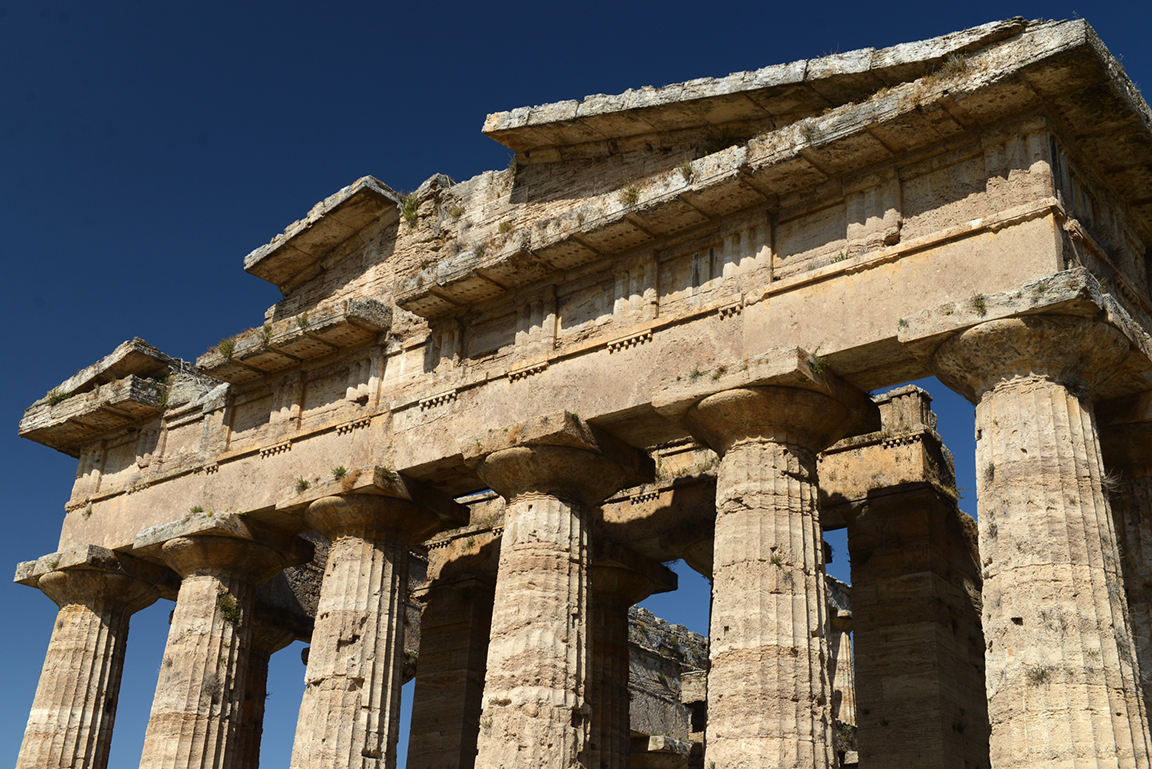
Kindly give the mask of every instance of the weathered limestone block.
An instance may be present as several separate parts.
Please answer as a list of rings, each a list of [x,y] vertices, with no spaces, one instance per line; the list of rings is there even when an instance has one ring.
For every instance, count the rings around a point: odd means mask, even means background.
[[[565,769],[589,766],[590,709],[588,691],[591,648],[589,641],[589,529],[594,507],[620,488],[653,478],[653,464],[647,456],[565,412],[541,418],[462,441],[465,458],[473,463],[484,482],[507,499],[487,666],[477,765],[489,769],[532,766]]]
[[[592,594],[590,632],[592,656],[588,690],[591,713],[588,766],[603,769],[629,769],[631,748],[629,680],[630,676],[629,607],[653,593],[675,589],[677,582],[676,574],[659,564],[651,563],[622,547],[605,543],[598,547],[591,568],[591,584]]]
[[[986,681],[991,727],[991,759],[993,767],[1112,766],[1148,766],[1149,756],[1147,724],[1139,691],[1139,673],[1122,584],[1115,528],[1101,481],[1104,474],[1091,397],[1094,388],[1117,371],[1128,353],[1129,342],[1116,328],[1089,317],[1035,315],[989,321],[950,337],[935,353],[934,364],[941,380],[976,402],[980,551],[984,567],[983,627],[987,645]]]
[[[306,684],[298,720],[291,764],[292,768],[331,767],[395,767],[404,658],[404,625],[410,545],[436,531],[440,521],[435,513],[406,499],[372,494],[349,494],[343,497],[327,496],[310,503],[305,516],[309,524],[331,540],[306,673]]]
[[[282,569],[291,561],[284,552],[249,540],[225,536],[190,535],[168,539],[161,548],[168,565],[182,577],[145,738],[141,769],[205,769],[212,766],[227,769],[237,766],[243,744],[241,725],[248,668],[256,585]]]
[[[107,765],[131,614],[152,604],[159,595],[154,583],[112,571],[86,567],[48,572],[38,578],[38,587],[60,607],[16,766],[20,769],[104,769]]]

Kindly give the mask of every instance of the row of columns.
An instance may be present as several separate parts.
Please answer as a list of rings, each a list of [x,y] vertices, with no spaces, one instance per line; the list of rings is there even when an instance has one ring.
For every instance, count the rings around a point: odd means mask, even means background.
[[[1090,393],[1124,362],[1129,343],[1115,328],[1092,318],[1035,315],[984,322],[951,337],[930,361],[940,379],[976,403],[986,677],[992,766],[1149,766],[1148,728],[1122,572],[1137,567],[1121,563]],[[753,377],[714,392],[658,394],[655,404],[721,455],[717,489],[706,765],[832,767],[831,685],[816,454],[849,431],[864,402],[827,374],[802,365],[777,375]],[[599,616],[593,607],[621,605],[652,586],[612,572],[597,580],[588,535],[599,504],[612,493],[651,476],[651,459],[572,415],[562,413],[468,440],[463,454],[485,483],[507,500],[478,728],[477,767],[626,767],[628,746],[618,738],[628,711],[620,693],[619,648],[593,649],[594,628],[607,639],[621,635],[611,609]],[[320,499],[308,506],[307,522],[331,540],[292,761],[292,767],[392,767],[396,740],[408,547],[437,529],[438,517],[409,499],[354,494]],[[287,565],[284,553],[241,538],[189,536],[166,541],[162,556],[182,581],[146,738],[142,768],[243,767],[243,714],[251,642],[255,584]],[[18,767],[104,766],[129,613],[155,599],[147,584],[75,571],[46,573],[39,583],[62,607]],[[594,600],[598,581],[609,594]]]

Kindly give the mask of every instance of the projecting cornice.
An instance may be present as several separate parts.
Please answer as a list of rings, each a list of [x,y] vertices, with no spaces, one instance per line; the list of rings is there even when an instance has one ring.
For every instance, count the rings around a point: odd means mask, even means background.
[[[1029,23],[1013,20],[933,40],[879,51],[839,55],[804,64],[805,77],[840,60],[843,71],[826,81],[846,84],[832,107],[683,165],[661,169],[620,188],[589,197],[579,206],[432,265],[397,282],[396,303],[404,309],[430,319],[448,316],[536,281],[604,258],[608,255],[651,244],[680,231],[757,205],[773,207],[782,197],[806,192],[874,167],[1022,116],[1042,116],[1099,172],[1145,225],[1152,221],[1152,112],[1086,21]],[[492,116],[485,131],[498,136],[534,136],[535,146],[575,139],[563,133],[574,123],[557,109],[535,108],[515,119]],[[692,125],[700,125],[699,103],[726,99],[727,78],[705,88],[697,82],[660,89],[661,110],[681,110]],[[595,112],[606,137],[613,120],[626,122],[652,109],[622,95],[617,106]],[[798,79],[796,88],[812,90],[809,80]],[[739,93],[748,100],[762,85]],[[907,79],[893,86],[882,84],[897,76]]]
[[[317,204],[304,219],[295,222],[268,244],[251,252],[244,260],[244,270],[274,284],[285,294],[319,274],[328,267],[336,248],[371,223],[388,216],[393,222],[399,218],[399,196],[390,188],[371,176],[365,176]]]

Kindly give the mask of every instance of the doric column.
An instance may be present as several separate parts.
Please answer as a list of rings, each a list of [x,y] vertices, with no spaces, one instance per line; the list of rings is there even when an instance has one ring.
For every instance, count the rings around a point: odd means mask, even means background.
[[[437,514],[405,498],[370,494],[321,497],[307,506],[306,521],[331,541],[307,665],[306,679],[291,761],[293,769],[342,769],[395,766],[400,712],[409,548],[439,528]]]
[[[589,709],[587,690],[590,661],[588,531],[595,506],[619,489],[652,477],[652,461],[645,455],[568,414],[556,414],[462,441],[466,460],[472,462],[483,481],[507,499],[494,606],[476,765],[488,769],[588,767]]]
[[[251,633],[248,671],[241,717],[239,759],[236,769],[260,769],[260,755],[267,690],[268,669],[271,655],[289,645],[294,639],[294,632],[260,615],[258,608],[255,616]]]
[[[1102,427],[1101,440],[1104,459],[1108,470],[1107,483],[1110,501],[1117,532],[1122,574],[1141,675],[1141,689],[1146,715],[1152,711],[1152,422],[1142,422]]]
[[[1127,356],[1129,341],[1113,327],[1089,317],[1030,315],[980,323],[946,340],[934,354],[933,364],[941,380],[976,403],[977,465],[981,559],[984,567],[983,626],[986,642],[986,682],[991,728],[991,759],[993,767],[1149,766],[1147,729],[1138,689],[1138,670],[1120,576],[1115,528],[1101,481],[1104,476],[1091,397],[1094,387],[1114,373]]]
[[[159,595],[154,583],[117,570],[116,557],[106,550],[110,562],[105,569],[84,565],[49,572],[38,577],[36,585],[60,607],[17,762],[17,769],[104,769],[107,765],[131,614],[153,603]]]
[[[488,643],[493,608],[499,540],[489,531],[471,528],[429,543],[428,581],[423,589],[423,608],[420,625],[420,647],[409,734],[407,760],[407,769],[472,769],[475,764]]]
[[[631,752],[629,676],[629,608],[653,593],[674,590],[677,584],[676,574],[660,564],[652,563],[618,545],[605,543],[598,546],[591,567],[591,586],[592,590],[590,632],[592,650],[588,694],[591,711],[588,766],[594,769],[629,769]]]
[[[833,718],[837,721],[851,725],[856,725],[856,704],[854,666],[851,634],[851,612],[840,611],[835,617],[830,617],[829,645],[831,665],[831,685],[834,693],[833,708]]]
[[[829,576],[826,581],[829,601],[828,606],[828,635],[830,667],[830,677],[832,689],[832,714],[835,721],[856,726],[856,695],[855,670],[852,638],[853,620],[849,586]]]
[[[246,539],[225,536],[193,535],[170,538],[161,546],[164,559],[182,578],[144,742],[141,769],[234,769],[239,761],[241,741],[240,725],[248,670],[249,646],[256,585],[282,569],[289,561],[283,552]]]
[[[961,769],[988,764],[988,729],[979,598],[980,568],[974,520],[957,508],[954,498],[927,483],[899,492],[877,488],[861,506],[846,514],[852,577],[852,612],[858,708],[857,739],[862,763],[881,769],[900,769],[913,765],[922,769]]]
[[[728,769],[773,766],[825,769],[833,763],[832,722],[823,537],[817,506],[816,454],[845,435],[877,430],[880,412],[871,400],[827,371],[827,362],[791,347],[726,366],[707,377],[694,376],[655,393],[653,403],[659,412],[678,421],[721,456],[717,482],[705,764]]]
[[[828,650],[825,639],[826,612],[823,538],[817,510],[816,453],[839,438],[846,408],[824,393],[783,387],[740,388],[707,397],[691,408],[685,418],[694,434],[706,441],[722,458],[718,475],[714,562],[706,762],[730,768],[772,766],[830,767],[832,763],[831,689]]]

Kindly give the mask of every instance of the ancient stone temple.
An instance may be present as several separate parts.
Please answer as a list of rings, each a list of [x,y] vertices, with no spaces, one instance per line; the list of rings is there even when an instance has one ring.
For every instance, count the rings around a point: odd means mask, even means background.
[[[54,388],[25,412],[20,434],[79,460],[57,551],[19,565],[15,580],[39,588],[60,607],[20,755],[20,769],[105,768],[131,613],[158,600],[175,602],[145,741],[142,768],[257,767],[268,657],[296,638],[310,641],[292,769],[394,767],[401,682],[416,675],[408,769],[696,767],[1149,767],[1148,678],[1152,676],[1152,451],[1152,112],[1088,24],[1013,19],[922,42],[843,53],[729,76],[490,114],[483,132],[516,153],[512,167],[458,183],[437,175],[405,197],[367,176],[336,192],[243,261],[246,271],[279,287],[285,299],[190,364],[133,339]],[[905,383],[931,374],[976,405],[979,525],[957,508],[950,456],[937,435],[929,393]],[[695,638],[628,610],[646,596],[677,587],[666,561],[679,559],[712,580],[710,637]],[[826,580],[824,531],[847,529],[852,587]]]

